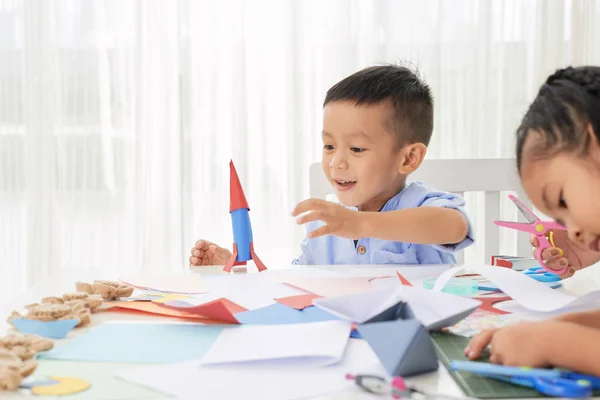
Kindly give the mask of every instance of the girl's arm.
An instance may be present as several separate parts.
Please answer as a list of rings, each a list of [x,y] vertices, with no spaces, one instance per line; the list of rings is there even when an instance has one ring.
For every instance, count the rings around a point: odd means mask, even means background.
[[[572,323],[600,330],[600,309],[588,311],[568,313],[555,318],[555,320]]]
[[[586,326],[566,323],[560,327],[561,332],[555,331],[550,339],[554,351],[548,352],[548,360],[550,364],[582,373],[596,376],[600,376],[600,330]]]

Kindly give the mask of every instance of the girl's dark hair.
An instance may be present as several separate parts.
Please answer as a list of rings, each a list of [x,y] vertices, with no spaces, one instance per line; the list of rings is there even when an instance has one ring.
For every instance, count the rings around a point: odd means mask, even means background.
[[[590,137],[587,130],[588,124],[592,126],[596,139],[600,141],[600,67],[592,66],[576,67],[570,67],[558,70],[547,79],[540,89],[537,96],[526,113],[517,132],[517,165],[520,172],[522,162],[523,146],[531,131],[539,132],[544,139],[534,149],[534,155],[540,158],[549,157],[559,152],[580,150],[584,154],[588,149]]]

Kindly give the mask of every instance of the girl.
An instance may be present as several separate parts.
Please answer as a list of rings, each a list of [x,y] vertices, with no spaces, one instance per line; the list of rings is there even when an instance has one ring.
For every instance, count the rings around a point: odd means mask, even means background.
[[[571,276],[578,269],[591,265],[600,259],[600,67],[588,67],[560,69],[546,80],[526,114],[517,132],[517,165],[524,189],[536,208],[567,227],[568,233],[556,232],[556,246],[565,250],[552,249],[543,254],[550,267],[558,269],[571,264],[566,276]],[[477,359],[486,345],[490,345],[491,363],[536,367],[556,366],[600,376],[600,310],[594,311],[565,314],[555,319],[539,322],[517,324],[503,328],[484,331],[472,339],[465,351],[469,358]]]

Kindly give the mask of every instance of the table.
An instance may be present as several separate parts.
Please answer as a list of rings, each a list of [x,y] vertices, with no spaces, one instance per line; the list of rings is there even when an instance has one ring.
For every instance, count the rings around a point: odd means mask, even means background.
[[[64,270],[59,271],[38,284],[27,293],[9,304],[2,312],[2,325],[0,325],[0,334],[4,335],[10,327],[5,321],[12,310],[20,310],[24,305],[35,302],[39,302],[43,297],[59,295],[75,291],[75,282],[79,281],[90,282],[97,279],[118,280],[116,276],[107,276],[101,271],[79,270]],[[451,267],[447,265],[429,266],[379,266],[290,266],[291,270],[301,268],[307,269],[314,268],[347,272],[353,276],[367,275],[386,276],[395,275],[396,270],[412,281],[417,282],[434,277]],[[444,367],[440,366],[437,372],[423,375],[410,379],[409,382],[430,392],[461,396],[462,392]],[[571,294],[581,295],[600,287],[596,276],[597,271],[582,271],[574,277],[564,282],[563,290]],[[108,320],[141,321],[159,321],[176,322],[172,319],[164,317],[122,313],[100,313],[93,315],[92,327]],[[356,388],[355,390],[319,398],[317,400],[359,399],[374,398]],[[200,267],[194,268],[182,267],[181,271],[197,273],[201,270],[205,276],[223,274],[220,268],[206,267]],[[32,398],[26,394],[15,394],[9,395],[3,394],[2,398],[19,399]],[[75,329],[69,336],[71,338],[85,333],[89,328]],[[288,271],[285,269],[272,271],[278,273]]]

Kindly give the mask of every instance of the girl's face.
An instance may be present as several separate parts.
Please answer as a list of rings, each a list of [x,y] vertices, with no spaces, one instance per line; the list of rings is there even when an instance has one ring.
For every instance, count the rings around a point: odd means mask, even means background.
[[[536,208],[546,215],[550,216],[560,223],[566,226],[571,240],[594,252],[600,252],[600,148],[594,136],[590,148],[587,154],[582,156],[576,152],[560,152],[547,159],[537,159],[531,155],[531,151],[540,139],[540,133],[530,132],[524,146],[522,163],[520,172],[524,189]]]

